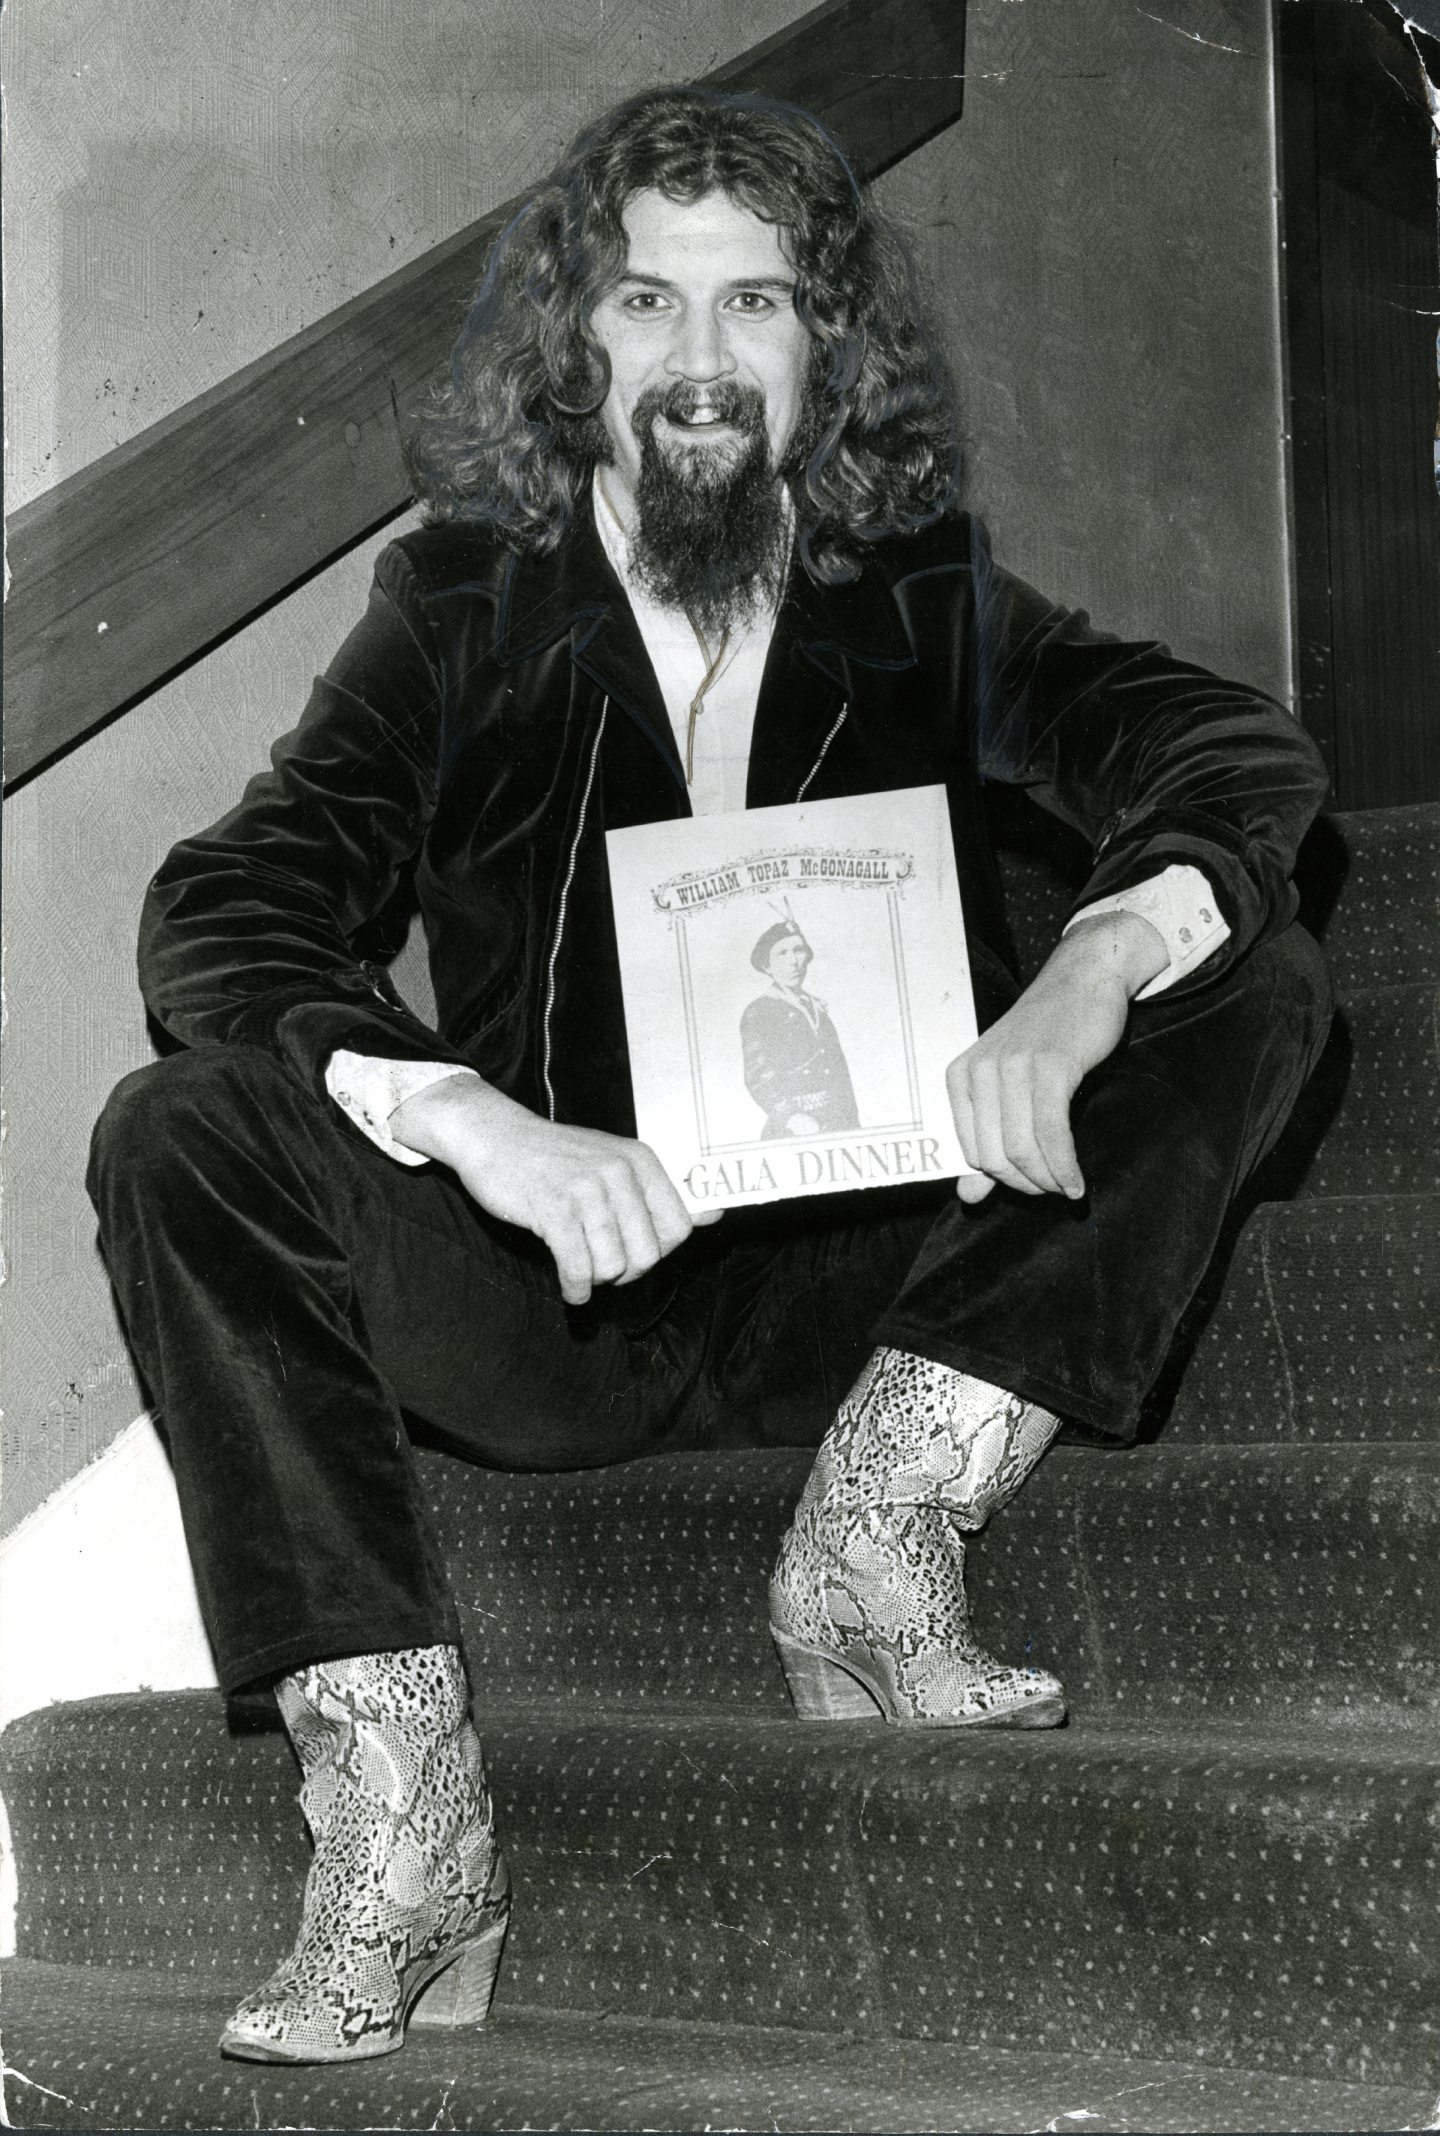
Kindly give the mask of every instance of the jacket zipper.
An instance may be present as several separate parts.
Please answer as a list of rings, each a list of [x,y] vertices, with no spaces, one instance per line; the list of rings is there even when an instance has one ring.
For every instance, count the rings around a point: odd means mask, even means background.
[[[797,803],[803,800],[808,789],[819,770],[832,743],[848,715],[849,704],[847,699],[843,701],[839,713],[823,741],[816,759],[805,779],[798,790],[796,798]]]
[[[547,1100],[549,1118],[553,1123],[556,1113],[556,1102],[551,1079],[551,1019],[556,992],[558,959],[561,948],[569,896],[578,859],[579,846],[583,834],[610,702],[608,694],[603,701],[600,719],[592,746],[580,811],[558,904],[554,937],[548,963],[543,1019],[542,1077]]]

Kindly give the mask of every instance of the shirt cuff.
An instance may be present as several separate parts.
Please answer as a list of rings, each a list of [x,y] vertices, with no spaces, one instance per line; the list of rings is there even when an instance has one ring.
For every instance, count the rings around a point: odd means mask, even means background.
[[[1142,1001],[1162,993],[1199,966],[1230,937],[1231,929],[1221,914],[1210,882],[1201,870],[1188,864],[1171,864],[1157,876],[1088,905],[1072,916],[1063,933],[1087,918],[1114,911],[1132,911],[1155,927],[1164,941],[1169,957],[1168,967],[1142,987],[1135,998]]]
[[[399,1163],[416,1168],[429,1159],[394,1139],[389,1126],[390,1115],[405,1101],[439,1081],[460,1075],[480,1081],[477,1071],[446,1063],[383,1059],[336,1048],[325,1069],[325,1084],[330,1095],[367,1138]]]

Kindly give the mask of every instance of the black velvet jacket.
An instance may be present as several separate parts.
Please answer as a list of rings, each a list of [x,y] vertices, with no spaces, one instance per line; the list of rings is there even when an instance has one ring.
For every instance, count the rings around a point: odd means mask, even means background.
[[[368,610],[236,809],[171,852],[147,895],[139,955],[145,999],[160,1024],[186,1044],[251,1042],[272,1048],[314,1089],[332,1049],[470,1064],[526,1105],[562,1120],[634,1132],[603,835],[606,829],[690,813],[664,704],[627,601],[586,513],[553,557],[520,560],[463,526],[411,532],[380,555]],[[1265,696],[1174,660],[1161,647],[1104,636],[997,567],[979,522],[961,515],[918,537],[877,545],[855,585],[825,590],[794,569],[778,617],[756,713],[747,798],[752,806],[945,782],[965,912],[979,982],[1005,960],[1008,941],[981,796],[985,780],[1016,783],[1090,839],[1097,858],[1081,903],[1130,885],[1179,860],[1205,870],[1232,931],[1229,943],[1183,985],[1201,986],[1294,916],[1293,853],[1325,790],[1318,753],[1290,716]],[[438,1037],[398,1000],[375,949],[375,923],[413,892],[426,928],[438,1010]]]

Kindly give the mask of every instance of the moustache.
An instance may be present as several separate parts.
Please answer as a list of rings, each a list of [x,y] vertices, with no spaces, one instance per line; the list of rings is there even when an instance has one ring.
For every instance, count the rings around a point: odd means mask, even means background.
[[[649,436],[656,420],[661,415],[676,423],[690,423],[701,408],[711,411],[718,420],[753,438],[765,435],[765,399],[759,388],[722,380],[704,388],[689,380],[678,380],[666,387],[650,386],[639,395],[630,419],[633,431],[643,443]]]

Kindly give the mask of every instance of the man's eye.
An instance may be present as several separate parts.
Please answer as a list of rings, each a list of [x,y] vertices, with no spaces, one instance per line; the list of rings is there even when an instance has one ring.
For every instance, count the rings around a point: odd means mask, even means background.
[[[754,316],[771,311],[775,308],[772,300],[761,291],[745,290],[736,293],[730,301],[731,307]]]

